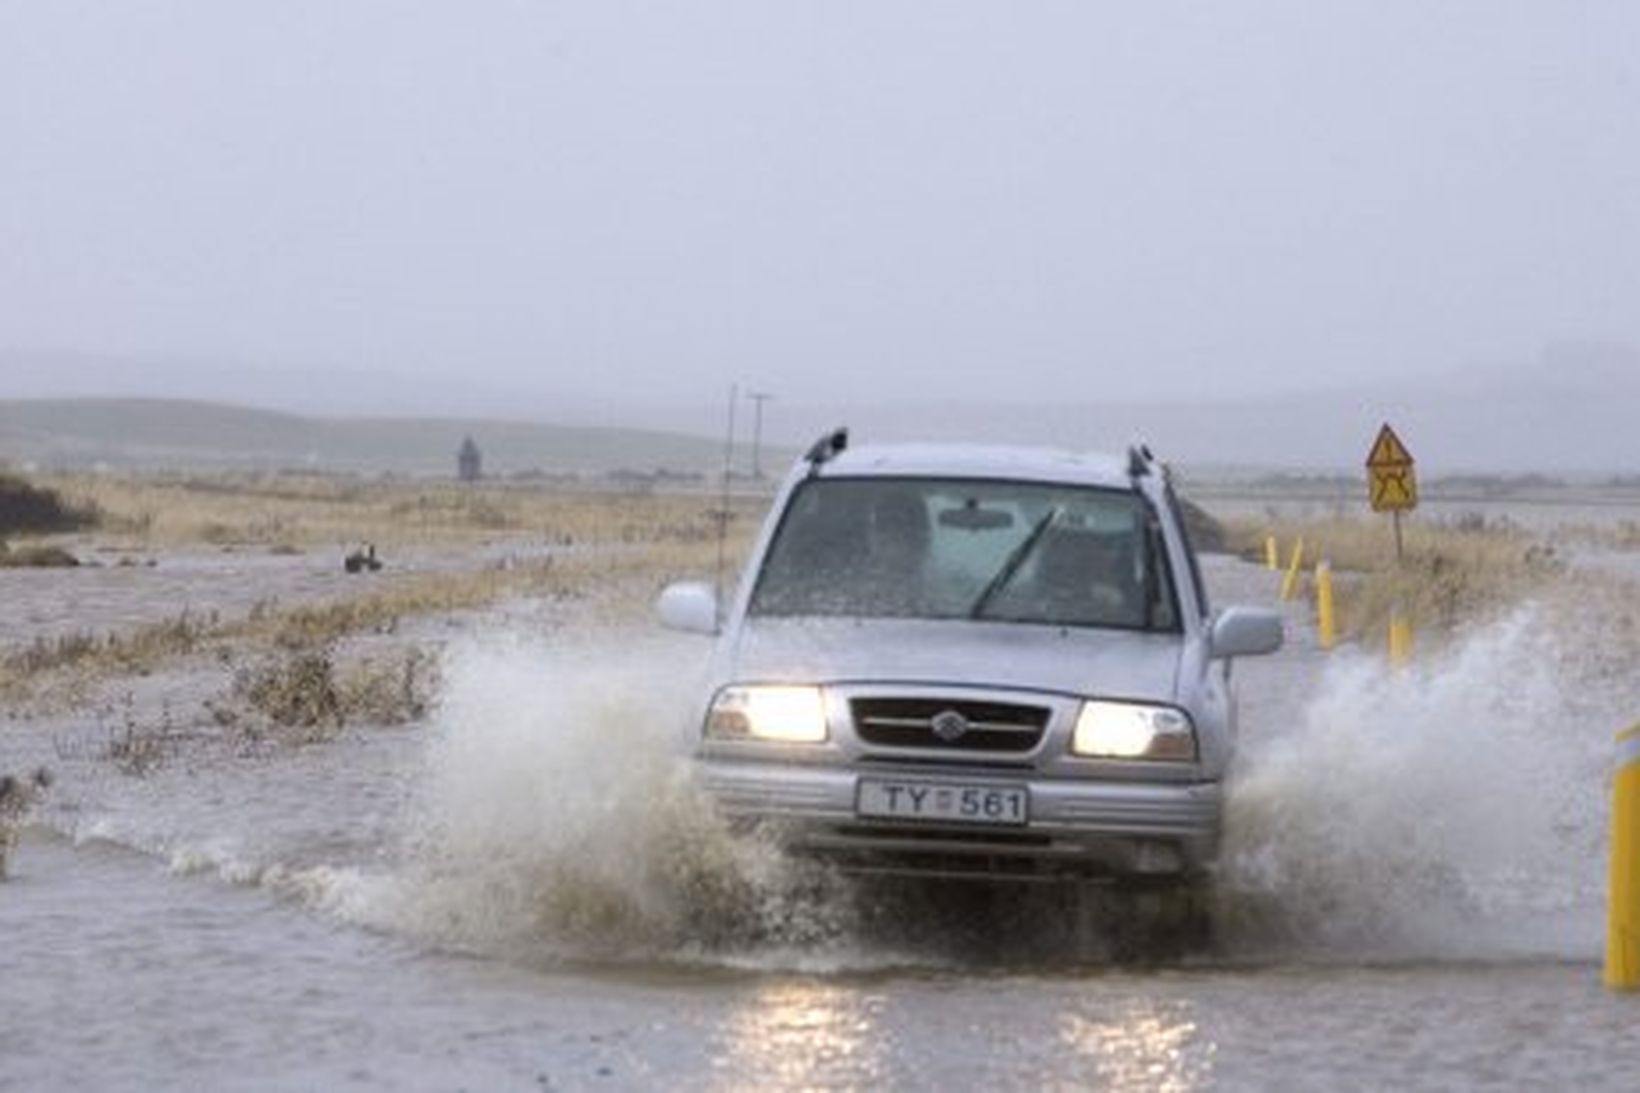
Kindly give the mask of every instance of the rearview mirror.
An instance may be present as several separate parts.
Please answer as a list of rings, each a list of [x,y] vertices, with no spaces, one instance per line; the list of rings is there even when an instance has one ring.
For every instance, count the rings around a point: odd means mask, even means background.
[[[701,582],[678,582],[667,586],[662,592],[657,603],[657,610],[661,623],[668,628],[695,633],[716,634],[718,626],[716,594],[711,586]]]
[[[1273,653],[1280,648],[1284,639],[1284,624],[1280,614],[1272,609],[1244,606],[1233,606],[1223,610],[1214,618],[1209,635],[1210,656],[1216,659]]]
[[[990,530],[1009,527],[1015,522],[1013,516],[1008,510],[980,507],[976,500],[969,499],[962,507],[940,511],[937,520],[941,526],[973,531]]]

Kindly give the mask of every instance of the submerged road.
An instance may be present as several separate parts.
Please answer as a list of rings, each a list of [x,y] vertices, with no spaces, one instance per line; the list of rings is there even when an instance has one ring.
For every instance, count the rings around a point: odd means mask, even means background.
[[[1528,669],[1542,657],[1528,628],[1499,629],[1388,693],[1387,676],[1363,653],[1325,664],[1295,607],[1291,649],[1241,668],[1249,762],[1236,807],[1220,943],[1210,952],[1153,954],[1126,962],[984,936],[1042,925],[1034,912],[957,922],[949,912],[903,926],[892,941],[817,913],[815,930],[706,950],[651,925],[680,894],[654,881],[676,831],[651,763],[611,772],[608,747],[664,737],[670,727],[631,735],[623,687],[688,675],[656,660],[692,655],[670,638],[623,643],[640,664],[600,678],[529,684],[512,652],[479,650],[454,665],[454,687],[559,712],[608,708],[597,739],[564,743],[538,711],[516,725],[350,733],[331,745],[257,758],[201,756],[131,780],[75,754],[83,722],[0,726],[9,762],[47,759],[64,777],[43,826],[27,833],[0,899],[0,1089],[580,1089],[981,1088],[1244,1089],[1521,1087],[1636,1088],[1632,1035],[1640,1003],[1599,986],[1600,803],[1577,804],[1597,791],[1607,725],[1593,725],[1573,744],[1546,750],[1526,730],[1564,695]],[[1274,599],[1275,576],[1222,558],[1208,569],[1218,601]],[[460,847],[460,860],[425,858],[431,846]],[[784,915],[816,911],[788,901]]]

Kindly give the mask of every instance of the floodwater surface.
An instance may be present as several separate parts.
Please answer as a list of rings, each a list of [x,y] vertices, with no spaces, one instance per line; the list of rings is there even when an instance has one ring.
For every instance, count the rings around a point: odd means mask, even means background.
[[[1210,946],[1128,945],[1079,928],[1056,898],[853,883],[790,863],[774,847],[731,835],[689,790],[675,761],[705,649],[693,639],[593,625],[530,626],[527,611],[448,640],[439,709],[420,727],[351,729],[329,744],[251,753],[204,738],[137,778],[96,755],[108,726],[78,713],[0,725],[0,767],[48,763],[60,777],[0,886],[0,1088],[768,1089],[817,1087],[1198,1089],[1640,1087],[1639,1000],[1600,987],[1607,765],[1630,685],[1548,609],[1528,604],[1397,674],[1368,649],[1321,654],[1296,606],[1287,651],[1239,666],[1245,722]],[[1224,558],[1207,567],[1218,602],[1274,600],[1277,576]]]

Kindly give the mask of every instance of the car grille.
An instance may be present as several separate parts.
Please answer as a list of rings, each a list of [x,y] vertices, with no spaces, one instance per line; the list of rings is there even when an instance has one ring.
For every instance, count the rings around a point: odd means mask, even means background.
[[[995,702],[899,697],[893,698],[859,698],[849,701],[856,734],[865,743],[884,747],[937,749],[949,751],[1002,753],[1031,751],[1040,742],[1051,712],[1045,707]]]

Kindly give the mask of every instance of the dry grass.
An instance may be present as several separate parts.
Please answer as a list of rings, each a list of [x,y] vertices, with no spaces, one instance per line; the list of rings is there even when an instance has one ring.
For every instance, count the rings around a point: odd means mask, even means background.
[[[397,649],[386,655],[345,662],[332,646],[300,649],[269,657],[236,673],[228,698],[208,705],[219,726],[233,729],[251,743],[273,737],[286,744],[305,744],[327,740],[347,724],[401,725],[425,718],[438,686],[437,658],[417,647]]]
[[[1392,525],[1387,518],[1331,520],[1230,521],[1228,528],[1232,548],[1246,557],[1262,560],[1266,535],[1277,535],[1284,567],[1288,563],[1294,540],[1304,538],[1306,568],[1325,557],[1334,567],[1340,630],[1348,637],[1377,639],[1395,610],[1405,611],[1419,630],[1446,634],[1466,624],[1487,619],[1545,588],[1566,571],[1550,545],[1514,525],[1467,520],[1448,526],[1409,520],[1404,525],[1405,558],[1397,563]]]
[[[1580,525],[1558,529],[1555,536],[1557,541],[1625,553],[1640,551],[1640,521],[1624,520],[1612,526]]]
[[[5,542],[0,542],[0,568],[72,568],[80,565],[78,558],[65,549],[54,544],[37,544],[10,548]]]
[[[214,614],[199,615],[185,611],[168,619],[117,633],[99,634],[83,631],[47,638],[40,638],[0,658],[0,694],[34,676],[58,671],[82,675],[128,674],[148,670],[164,660],[196,652],[217,629],[218,621]]]
[[[525,598],[565,600],[599,597],[600,606],[613,615],[646,608],[655,591],[666,581],[708,573],[715,557],[715,543],[672,543],[627,549],[569,554],[518,564],[447,573],[407,575],[386,581],[360,595],[334,601],[283,608],[269,602],[258,606],[232,633],[285,648],[306,648],[357,633],[393,633],[406,618],[479,610],[505,600]],[[738,542],[730,548],[737,554],[745,548]]]
[[[203,544],[227,547],[260,547],[287,551],[337,543],[368,541],[383,546],[465,545],[505,535],[541,536],[556,544],[708,540],[715,534],[714,499],[700,494],[578,489],[534,483],[458,483],[286,474],[267,475],[155,476],[64,475],[52,480],[53,488],[77,505],[97,510],[108,533],[148,548]]]
[[[647,611],[657,589],[668,580],[709,575],[717,558],[716,515],[700,497],[644,493],[620,494],[548,493],[536,488],[429,486],[287,476],[234,488],[220,481],[78,478],[85,504],[94,501],[126,536],[177,543],[266,541],[276,554],[298,549],[291,542],[335,538],[344,526],[352,537],[399,543],[438,541],[457,557],[474,557],[470,568],[433,572],[384,572],[359,580],[357,594],[325,602],[285,605],[266,599],[241,618],[189,613],[113,633],[80,632],[36,640],[0,657],[0,701],[47,700],[71,704],[100,680],[147,672],[193,654],[277,650],[295,654],[324,655],[337,641],[362,633],[392,634],[407,618],[481,610],[508,599],[594,600],[600,613],[618,618]],[[543,534],[566,549],[514,564],[483,561],[465,551],[499,534],[538,546]],[[727,565],[734,567],[754,532],[762,502],[741,502],[730,523]]]
[[[121,773],[135,777],[143,777],[168,762],[181,752],[186,742],[198,734],[184,729],[176,723],[169,706],[164,707],[156,720],[146,721],[139,717],[132,699],[128,694],[124,699],[119,724],[110,727],[103,717],[107,738],[98,756],[110,763]]]

